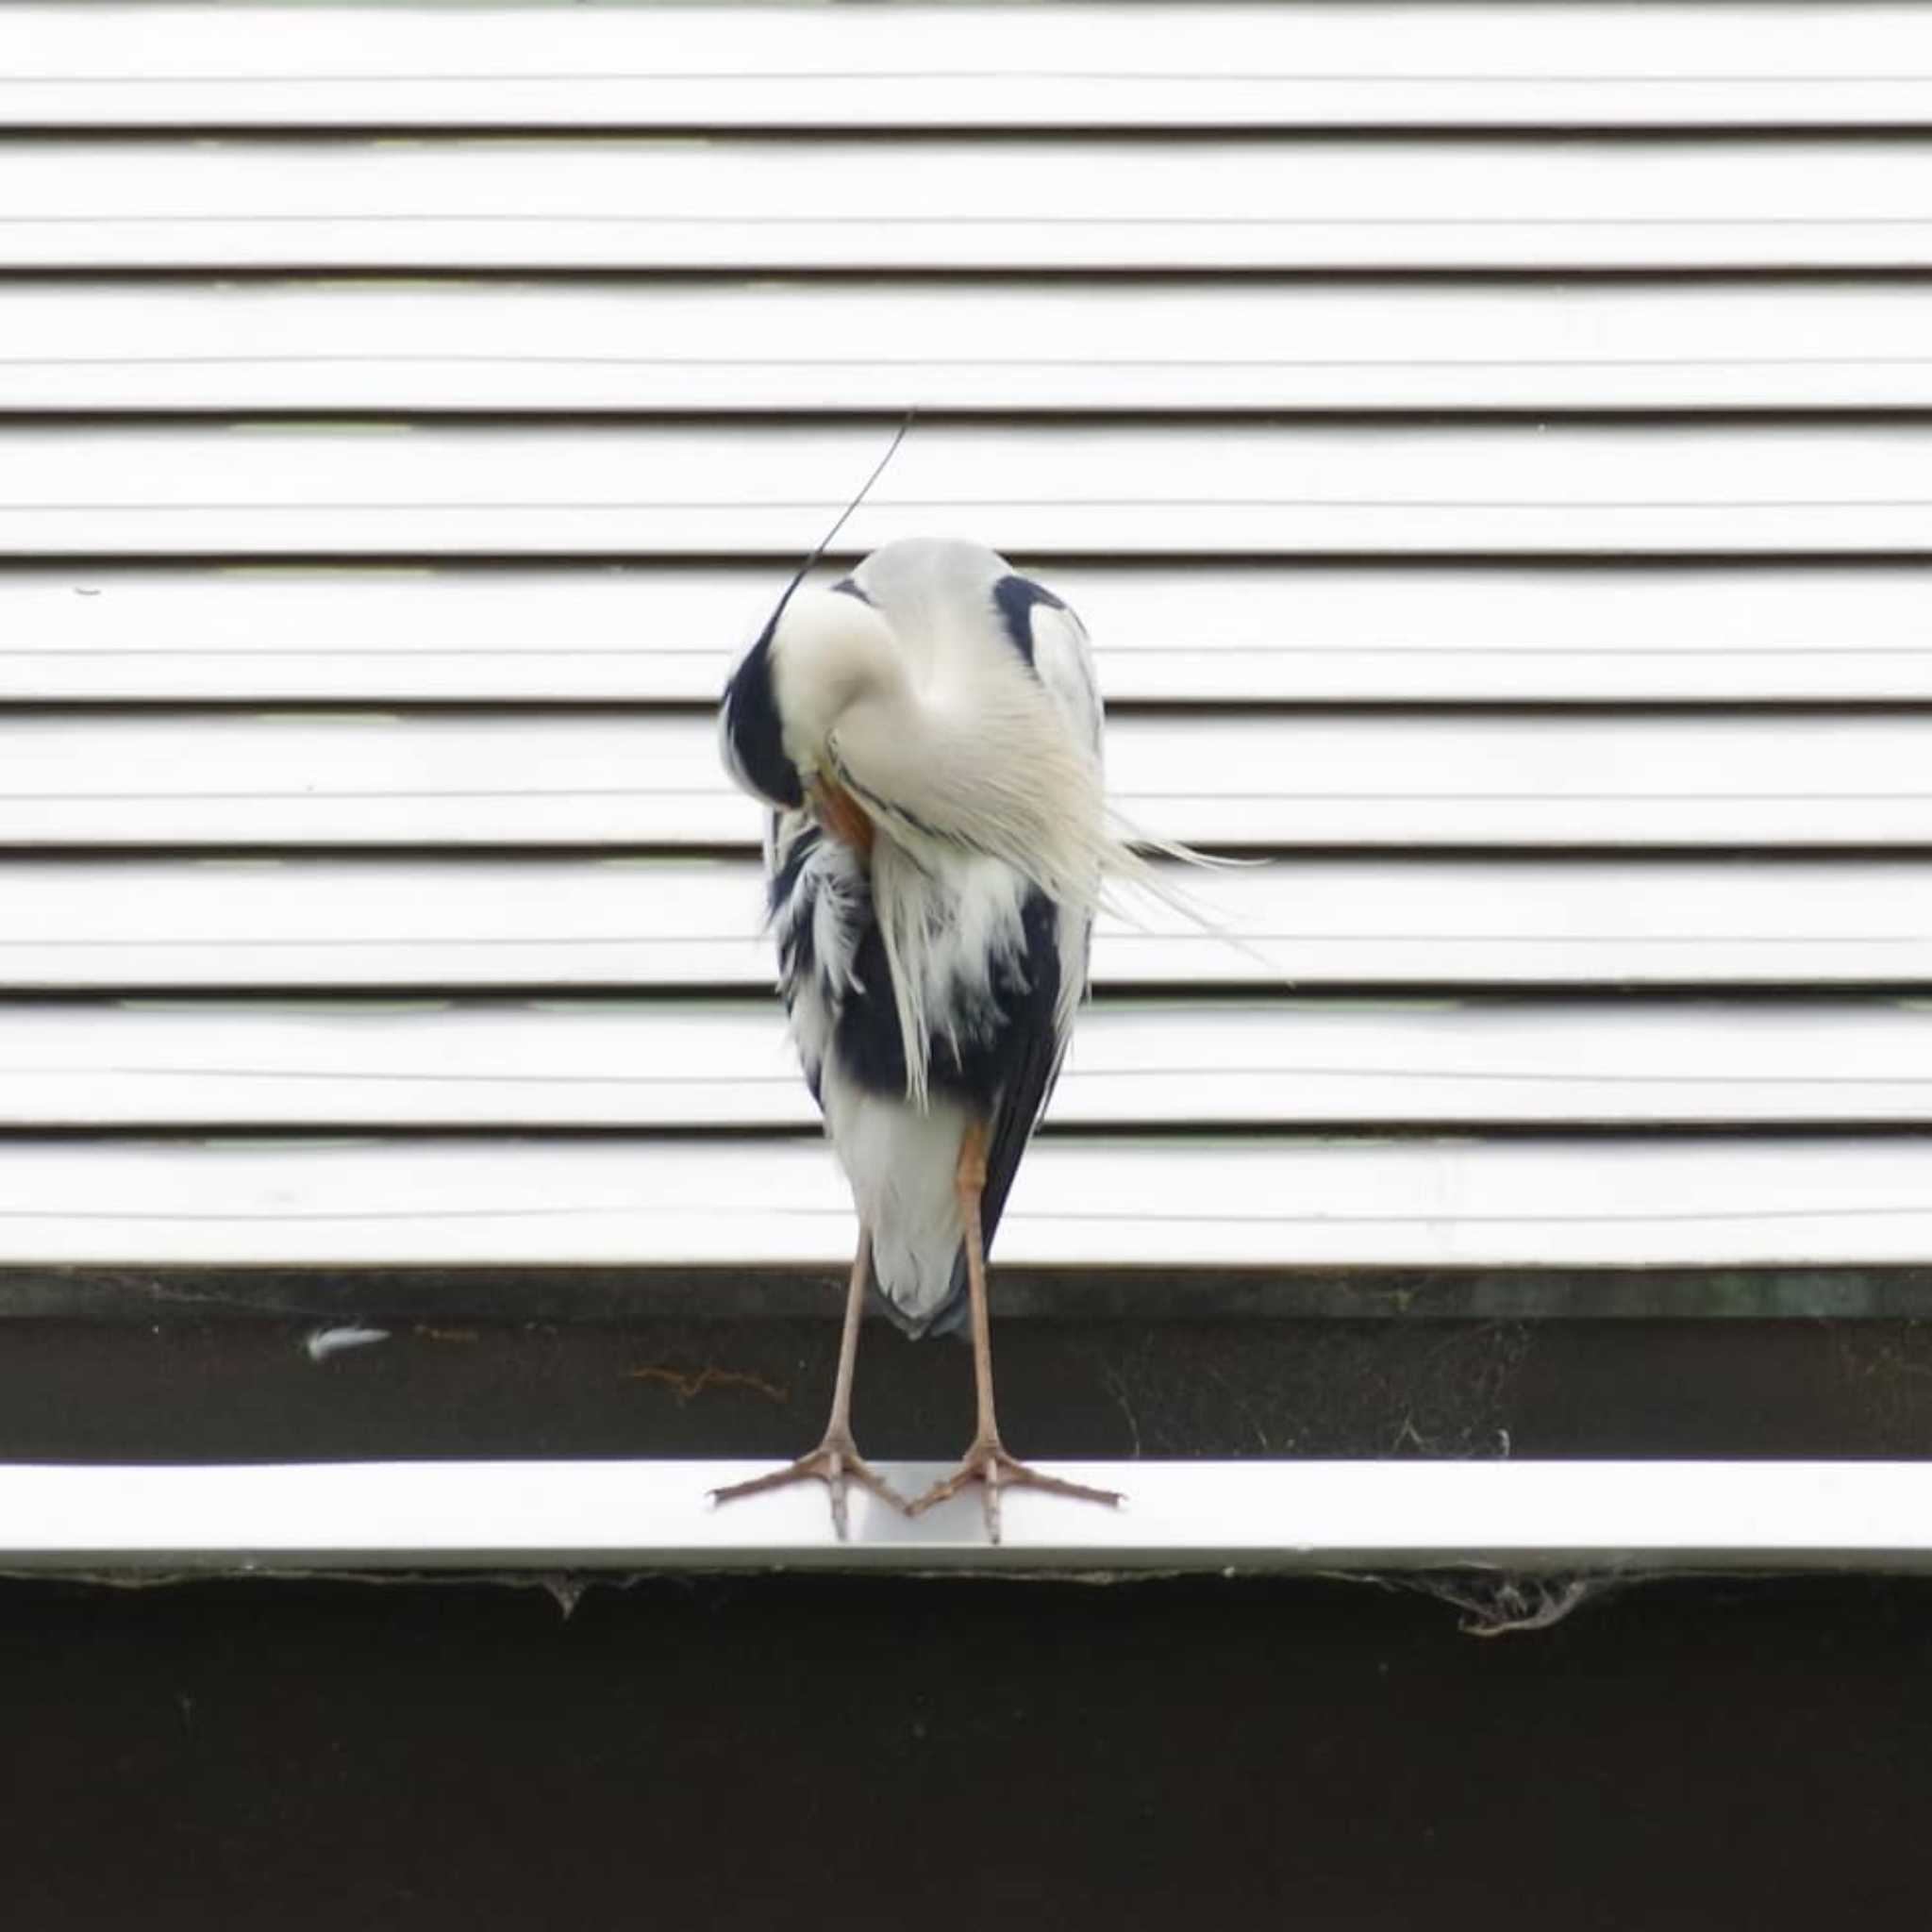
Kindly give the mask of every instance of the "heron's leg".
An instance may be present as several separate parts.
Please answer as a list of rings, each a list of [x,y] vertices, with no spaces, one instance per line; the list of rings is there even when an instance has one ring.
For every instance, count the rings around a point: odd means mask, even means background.
[[[904,1510],[907,1502],[858,1456],[850,1430],[850,1406],[856,1357],[871,1249],[870,1232],[862,1230],[849,1287],[831,1411],[824,1440],[818,1447],[781,1471],[711,1491],[714,1505],[806,1480],[824,1480],[828,1488],[835,1531],[842,1541],[848,1534],[846,1484],[856,1482],[892,1507]]]
[[[1001,1442],[995,1415],[980,1202],[986,1176],[986,1128],[983,1122],[970,1122],[962,1139],[956,1179],[963,1221],[978,1421],[974,1437],[958,1469],[911,1503],[908,1513],[919,1514],[958,1492],[968,1482],[980,1482],[990,1541],[998,1543],[1001,1532],[1001,1491],[1004,1487],[1027,1487],[1111,1506],[1121,1503],[1121,1494],[1046,1475],[1013,1458]]]

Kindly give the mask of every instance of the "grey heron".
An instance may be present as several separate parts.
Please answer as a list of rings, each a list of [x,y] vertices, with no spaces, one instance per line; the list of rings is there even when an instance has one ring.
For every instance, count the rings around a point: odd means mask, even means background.
[[[1087,980],[1090,936],[1104,876],[1137,865],[1106,826],[1101,708],[1086,632],[1068,606],[991,550],[963,541],[910,540],[888,543],[830,589],[791,588],[728,682],[719,719],[724,761],[737,782],[769,808],[765,838],[769,910],[791,1033],[860,1221],[829,1423],[820,1446],[786,1468],[716,1492],[720,1503],[809,1478],[826,1482],[837,1533],[846,1535],[848,1482],[915,1513],[979,1482],[990,1537],[999,1540],[1001,1490],[1023,1485],[1110,1505],[1118,1495],[1038,1473],[1005,1449],[995,1409],[984,1265],[1024,1149],[1055,1083]],[[850,1431],[850,1397],[858,1330],[869,1286],[897,1324],[913,1335],[968,1329],[974,1352],[978,1427],[957,1471],[908,1504],[858,1455]]]

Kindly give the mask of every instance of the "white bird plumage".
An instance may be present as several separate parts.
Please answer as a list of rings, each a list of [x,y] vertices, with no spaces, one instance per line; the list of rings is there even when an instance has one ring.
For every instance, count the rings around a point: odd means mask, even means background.
[[[896,1501],[855,1456],[845,1417],[861,1290],[868,1279],[894,1318],[914,1334],[971,1319],[981,1405],[980,1431],[958,1474],[913,1507],[981,1479],[996,1536],[998,1487],[1018,1481],[1100,1496],[1039,1475],[1005,1454],[993,1424],[981,1271],[1023,1152],[1052,1090],[1085,984],[1091,925],[1106,876],[1139,865],[1108,829],[1102,770],[1102,709],[1085,630],[1065,604],[990,550],[969,542],[917,539],[886,545],[829,590],[792,588],[732,676],[720,716],[724,760],[739,783],[773,808],[765,841],[771,912],[791,1029],[862,1225],[831,1430],[819,1452],[743,1491],[815,1475],[828,1480],[842,1534],[846,1475]]]

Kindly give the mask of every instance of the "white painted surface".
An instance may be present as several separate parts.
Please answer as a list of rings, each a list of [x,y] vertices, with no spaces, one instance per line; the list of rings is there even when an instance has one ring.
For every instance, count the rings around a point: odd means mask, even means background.
[[[1408,1268],[1881,1265],[1917,1262],[1932,1243],[1932,1141],[1792,1136],[1760,1140],[1482,1141],[1477,1139],[1045,1140],[1028,1153],[1001,1225],[998,1263],[1130,1270],[1200,1266]],[[10,1141],[0,1168],[0,1264],[811,1266],[836,1276],[857,1241],[848,1192],[823,1144],[664,1140],[649,1143],[317,1139],[310,1141]]]
[[[1208,559],[1137,567],[1050,560],[1037,567],[1088,624],[1110,701],[1598,701],[1924,700],[1932,697],[1932,571],[1922,565],[1806,567],[1767,559],[1746,568],[1559,567],[1481,559],[1475,568],[1238,566]],[[790,574],[783,563],[481,569],[332,565],[109,570],[79,562],[0,572],[0,698],[46,701],[190,699],[715,701],[731,662],[762,625]]]
[[[545,282],[48,283],[8,291],[0,406],[17,409],[791,410],[1230,409],[1923,408],[1932,401],[1932,291],[1911,284],[1521,282],[1376,284],[1210,280],[1189,283],[787,282]]]
[[[1840,125],[1924,121],[1932,110],[1932,25],[1907,9],[1873,5],[1625,6],[1115,7],[1096,34],[1093,8],[1050,5],[1002,9],[993,32],[978,9],[957,8],[773,8],[670,7],[466,9],[458,41],[446,10],[424,8],[18,6],[0,15],[0,117],[17,125],[500,126],[1026,126]]]
[[[1371,1130],[1393,1121],[1515,1126],[1923,1124],[1932,1113],[1932,1001],[1906,998],[1735,1008],[1715,1000],[1660,1007],[1574,1001],[1491,1003],[1443,999],[1102,1002],[1084,1012],[1049,1114],[1050,1126],[1343,1124]],[[0,1008],[0,1123],[11,1127],[212,1124],[273,1127],[695,1128],[721,1125],[809,1131],[819,1124],[774,1002],[753,995],[738,1001],[567,1001],[470,1005],[438,1000],[224,1004],[119,1001],[108,1006]]]
[[[0,1567],[12,1569],[330,1568],[633,1569],[756,1567],[1122,1570],[1218,1567],[1316,1572],[1474,1567],[1639,1574],[1673,1570],[1924,1569],[1932,1562],[1932,1469],[1914,1463],[1513,1462],[1056,1462],[1053,1473],[1126,1492],[1117,1510],[1026,1491],[1007,1497],[1001,1545],[987,1545],[976,1498],[969,1494],[910,1521],[861,1492],[852,1498],[852,1541],[833,1538],[821,1485],[806,1484],[715,1508],[708,1491],[763,1471],[746,1462],[400,1462],[281,1466],[11,1467],[0,1491]],[[884,1463],[880,1472],[912,1494],[946,1472],[943,1465]]]
[[[1755,716],[1273,717],[1204,710],[1184,717],[1116,714],[1108,743],[1110,791],[1132,824],[1184,841],[1269,847],[1308,845],[1459,846],[1932,844],[1932,716]],[[0,719],[0,844],[332,844],[752,846],[760,835],[761,814],[724,775],[709,710],[617,719],[566,714],[447,718],[365,712],[331,717],[225,714]]]
[[[1104,166],[1078,142],[929,138],[889,153],[868,140],[673,139],[366,141],[24,142],[0,150],[0,268],[466,269],[1014,270],[1900,268],[1932,260],[1932,142],[1783,139],[1742,143],[1550,142],[1533,154],[1516,141],[1324,140],[1280,143],[1139,141],[1109,149]]]
[[[1918,424],[1798,425],[1168,426],[1074,424],[918,426],[843,534],[855,551],[899,537],[969,529],[997,548],[1112,555],[1496,552],[1712,553],[1924,551],[1932,528],[1932,427]],[[246,424],[228,426],[0,429],[0,555],[419,553],[802,555],[816,541],[885,453],[878,425],[508,427]]]
[[[770,987],[776,973],[770,943],[757,931],[763,893],[755,861],[727,859],[379,860],[212,859],[1,861],[0,988],[365,987]],[[1103,916],[1093,965],[1098,983],[1302,988],[1399,984],[1788,985],[1914,981],[1932,976],[1932,862],[1907,858],[1836,861],[1285,859],[1182,881],[1223,925],[1208,931],[1157,905],[1139,928]]]

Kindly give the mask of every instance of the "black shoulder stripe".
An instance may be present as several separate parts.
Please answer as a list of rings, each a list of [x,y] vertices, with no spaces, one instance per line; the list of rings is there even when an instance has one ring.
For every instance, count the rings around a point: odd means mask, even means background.
[[[727,684],[724,699],[723,731],[727,756],[741,780],[773,805],[797,809],[803,803],[803,788],[797,770],[783,751],[781,728],[773,690],[770,658],[772,630],[769,625]]]
[[[1034,643],[1032,630],[1032,610],[1037,604],[1056,609],[1065,609],[1063,602],[1042,585],[1015,574],[1010,574],[1000,578],[993,588],[992,596],[1010,641],[1029,667],[1034,666]]]

